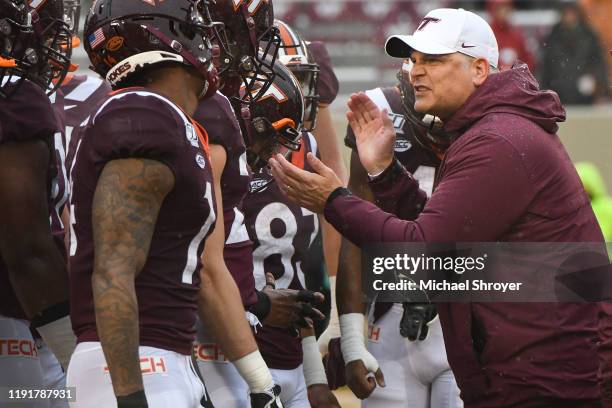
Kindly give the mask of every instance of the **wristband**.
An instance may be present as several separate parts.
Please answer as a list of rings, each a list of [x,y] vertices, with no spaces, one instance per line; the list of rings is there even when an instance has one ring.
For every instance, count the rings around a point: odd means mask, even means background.
[[[234,366],[248,385],[251,393],[260,393],[272,388],[274,384],[273,379],[266,364],[258,350],[257,350],[237,360],[233,361]]]
[[[148,404],[144,390],[140,390],[126,396],[116,396],[117,404],[118,408],[147,408]]]
[[[303,369],[305,381],[307,387],[318,384],[328,384],[327,378],[320,354],[315,337],[313,336],[309,336],[302,339],[303,363]]]
[[[352,195],[352,193],[347,188],[343,187],[339,187],[333,191],[328,197],[326,201],[326,206],[330,205],[333,201],[334,200],[340,196]]]
[[[70,312],[70,305],[68,301],[67,301],[48,307],[35,316],[31,320],[31,327],[35,329],[39,327],[50,323],[60,319],[64,317],[69,316]]]
[[[379,369],[379,365],[377,361],[365,347],[364,330],[365,316],[360,313],[350,313],[339,316],[341,332],[341,349],[346,365],[353,361],[361,360],[368,372],[375,372]]]
[[[57,314],[48,314],[42,313],[37,322],[32,321],[32,326],[38,333],[44,342],[53,353],[63,368],[67,370],[70,359],[76,347],[76,337],[73,332],[70,317],[66,315],[56,320],[49,321],[41,325],[41,322],[49,320],[49,316],[57,317]]]

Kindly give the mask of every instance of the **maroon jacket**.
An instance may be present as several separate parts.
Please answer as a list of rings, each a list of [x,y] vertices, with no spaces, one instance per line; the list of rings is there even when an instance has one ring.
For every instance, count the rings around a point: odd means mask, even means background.
[[[325,217],[346,237],[358,245],[371,242],[603,242],[603,237],[576,172],[557,135],[557,124],[566,118],[556,93],[541,91],[526,66],[490,76],[446,123],[445,130],[460,135],[448,150],[439,171],[434,192],[429,201],[409,173],[390,169],[370,184],[380,207],[405,219],[424,208],[415,221],[403,221],[371,204],[350,196],[339,196],[325,207]],[[529,406],[537,398],[555,398],[569,400],[599,399],[597,344],[597,304],[543,303],[469,303],[465,304],[440,304],[438,308],[443,329],[448,357],[467,406],[476,407]]]

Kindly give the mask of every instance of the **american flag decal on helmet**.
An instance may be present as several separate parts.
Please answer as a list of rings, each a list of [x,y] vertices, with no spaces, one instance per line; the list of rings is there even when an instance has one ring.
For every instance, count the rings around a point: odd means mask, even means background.
[[[105,38],[102,28],[99,28],[93,33],[89,36],[88,35],[88,40],[92,49],[94,49],[99,45],[104,42]]]

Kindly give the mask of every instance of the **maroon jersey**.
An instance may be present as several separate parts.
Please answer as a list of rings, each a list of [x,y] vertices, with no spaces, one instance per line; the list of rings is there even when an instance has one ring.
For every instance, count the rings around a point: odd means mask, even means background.
[[[319,103],[325,105],[331,104],[337,96],[339,89],[339,82],[333,70],[330,56],[324,43],[319,41],[307,42],[308,49],[319,67],[319,79],[316,90],[319,97]]]
[[[240,128],[229,100],[218,91],[214,96],[201,101],[194,115],[194,119],[203,124],[210,133],[210,143],[222,146],[225,150],[227,155],[226,163],[221,176],[221,191],[223,202],[223,208],[225,235],[224,260],[240,291],[243,304],[248,307],[257,301],[253,276],[252,247],[244,222],[244,216],[241,208],[243,199],[249,188],[250,176],[246,158],[246,150]]]
[[[140,344],[190,355],[195,334],[196,304],[200,280],[198,272],[201,266],[200,259],[205,239],[215,226],[214,195],[211,166],[205,149],[191,120],[175,105],[161,95],[141,88],[123,91],[110,97],[93,113],[77,147],[75,160],[70,177],[72,182],[71,209],[74,237],[71,243],[71,315],[73,327],[79,342],[99,340],[97,335],[91,282],[94,257],[92,230],[92,202],[98,179],[105,165],[112,160],[130,158],[145,158],[165,163],[174,172],[175,186],[164,200],[159,212],[147,259],[135,282],[139,310]]]
[[[271,183],[262,191],[255,193],[249,193],[245,199],[244,207],[249,235],[254,244],[253,257],[256,289],[261,290],[265,285],[265,272],[271,272],[276,280],[276,288],[304,289],[305,285],[304,272],[307,268],[308,250],[320,229],[317,215],[291,202],[284,196],[275,183]],[[300,339],[292,335],[292,331],[275,328],[264,325],[255,335],[261,353],[270,368],[283,369],[294,369],[302,363],[302,352]],[[304,135],[301,150],[292,154],[292,163],[311,171],[303,159],[308,151],[317,152],[315,138],[310,134]],[[264,173],[254,175],[253,184],[258,185],[263,178],[271,177]]]
[[[19,142],[34,140],[44,140],[52,150],[54,143],[55,135],[59,128],[59,124],[46,94],[39,86],[26,80],[7,98],[0,98],[0,143]],[[0,315],[16,318],[25,319],[26,317],[12,288],[8,275],[8,271],[4,263],[0,258]],[[57,173],[54,160],[51,160],[49,172],[50,182]],[[54,207],[50,198],[49,203],[50,208]],[[6,88],[12,87],[9,83]]]
[[[64,105],[65,136],[67,149],[66,154],[66,166],[69,171],[80,136],[79,130],[86,125],[92,112],[99,103],[105,99],[111,91],[110,85],[99,77],[83,75],[69,75],[60,88],[59,92],[63,95]]]

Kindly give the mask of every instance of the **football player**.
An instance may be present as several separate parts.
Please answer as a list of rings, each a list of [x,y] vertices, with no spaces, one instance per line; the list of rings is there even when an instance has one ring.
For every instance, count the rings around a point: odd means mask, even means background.
[[[261,322],[266,325],[290,327],[302,318],[303,310],[302,301],[310,299],[322,300],[322,295],[303,291],[284,289],[272,289],[273,283],[258,291],[254,289],[252,243],[245,228],[242,201],[249,188],[250,174],[247,164],[245,145],[238,122],[228,98],[232,98],[238,107],[241,99],[246,105],[263,96],[261,89],[267,89],[271,84],[273,72],[270,68],[275,57],[274,49],[268,49],[268,44],[277,42],[278,35],[272,26],[273,17],[272,2],[264,2],[251,13],[248,3],[241,3],[236,9],[231,2],[212,2],[209,7],[211,21],[223,23],[214,25],[220,52],[218,58],[221,75],[220,92],[210,98],[201,100],[193,117],[210,131],[210,150],[214,177],[220,203],[216,229],[209,241],[215,239],[217,232],[225,244],[223,250],[224,262],[238,286],[243,304],[248,311],[247,316],[250,323],[256,327]],[[198,323],[198,334],[195,352],[200,370],[206,381],[212,400],[224,407],[242,407],[247,405],[248,387],[236,369],[226,358],[223,344],[215,340],[211,328]],[[257,50],[271,50],[267,56]],[[242,96],[239,92],[241,83],[244,87]],[[314,308],[310,315],[320,315]],[[255,23],[249,25],[249,18]]]
[[[279,58],[292,72],[301,83],[305,101],[305,107],[304,130],[312,132],[318,145],[322,161],[339,175],[342,180],[346,180],[346,172],[340,152],[338,141],[332,119],[330,106],[337,96],[339,88],[338,80],[332,68],[331,59],[324,43],[320,41],[304,41],[299,33],[286,23],[277,19],[275,23],[279,31],[282,43],[279,52]],[[313,245],[313,251],[321,246],[320,240],[324,242],[322,248],[324,255],[326,268],[329,278],[329,285],[324,285],[325,289],[329,286],[330,299],[329,304],[331,308],[328,334],[335,333],[339,336],[339,327],[335,303],[335,295],[334,291],[341,237],[335,230],[324,218],[320,217],[321,235]],[[316,279],[322,268],[315,268],[308,274],[307,283],[312,289],[318,289],[320,284]],[[325,328],[315,322],[319,330]],[[320,344],[326,344],[323,340]]]
[[[431,304],[406,303],[401,304],[375,303],[369,320],[367,350],[375,360],[369,357],[357,358],[364,350],[342,350],[345,358],[347,383],[359,398],[364,399],[361,407],[402,407],[408,405],[417,408],[455,408],[463,406],[455,380],[448,363],[441,328],[435,306]],[[423,117],[414,112],[414,92],[409,81],[409,60],[398,71],[399,83],[395,86],[369,90],[365,93],[381,110],[386,109],[396,130],[395,156],[417,179],[422,190],[431,196],[436,170],[440,162],[441,150],[434,144],[431,136],[442,123],[432,116]],[[359,159],[353,130],[349,125],[344,143],[352,150],[349,188],[362,198],[372,201],[372,194],[368,185],[368,176]],[[350,283],[342,279],[344,271],[360,269],[361,254],[359,248],[345,240],[341,256],[339,288],[350,287]],[[346,291],[340,289],[339,304],[342,320],[361,317],[357,312],[363,313],[361,293],[351,293],[351,297],[346,297]],[[378,363],[385,376],[385,388],[375,387],[374,381],[366,378],[367,370],[376,368],[364,364],[369,360]],[[363,332],[355,330],[361,339]]]
[[[206,240],[215,227],[215,198],[207,132],[191,118],[200,98],[215,95],[218,77],[212,63],[211,26],[205,18],[207,3],[197,0],[180,0],[172,2],[128,2],[117,0],[98,0],[92,5],[85,26],[85,46],[95,71],[106,78],[115,90],[92,114],[77,147],[71,174],[71,219],[74,234],[71,240],[71,275],[72,321],[79,341],[68,370],[68,385],[77,387],[81,396],[74,407],[165,407],[171,405],[179,407],[213,406],[191,360],[198,301],[204,323],[211,326],[224,346],[226,354],[250,385],[252,406],[275,406],[280,389],[273,382],[252,338],[234,281],[219,262],[222,246],[200,258]]]
[[[74,346],[68,315],[68,278],[62,254],[51,232],[49,218],[55,223],[59,218],[57,211],[63,198],[54,147],[59,127],[48,97],[55,91],[54,83],[62,80],[70,67],[71,37],[68,27],[63,21],[62,0],[37,1],[5,0],[0,3],[0,40],[4,46],[0,50],[0,175],[3,181],[0,186],[0,199],[4,204],[0,222],[0,319],[0,355],[5,356],[0,374],[2,384],[14,386],[42,386],[42,371],[28,321],[37,329],[61,361],[66,364]],[[27,402],[32,406],[47,406],[48,402]]]
[[[275,66],[275,80],[264,96],[250,105],[249,117],[241,117],[241,126],[247,142],[248,160],[254,172],[251,189],[244,202],[243,208],[245,213],[247,230],[254,245],[253,257],[256,288],[261,290],[266,284],[266,273],[271,273],[275,280],[276,288],[303,289],[305,285],[304,271],[309,268],[309,263],[315,262],[320,265],[321,257],[309,258],[309,250],[320,228],[317,216],[285,199],[266,168],[267,158],[278,152],[284,153],[292,162],[301,167],[305,166],[304,156],[308,152],[317,152],[316,139],[309,133],[300,131],[304,115],[304,102],[300,84],[288,68],[279,62]],[[331,395],[324,380],[325,376],[318,351],[314,360],[320,370],[306,370],[310,377],[304,377],[302,345],[298,333],[294,330],[265,325],[256,332],[258,345],[276,381],[282,388],[281,399],[285,407],[310,407],[308,396],[310,386],[318,386],[318,394]]]

